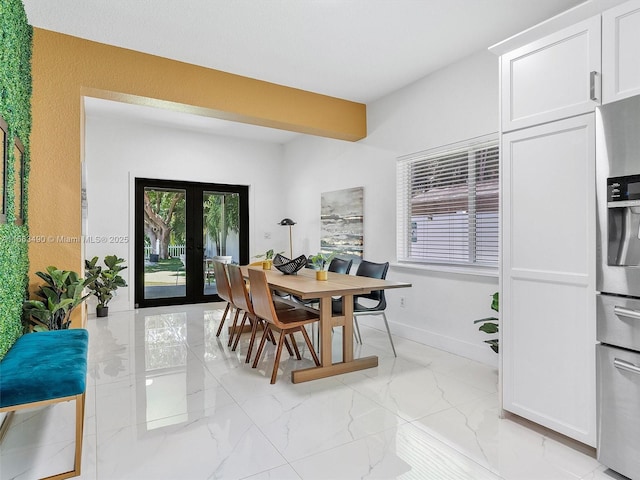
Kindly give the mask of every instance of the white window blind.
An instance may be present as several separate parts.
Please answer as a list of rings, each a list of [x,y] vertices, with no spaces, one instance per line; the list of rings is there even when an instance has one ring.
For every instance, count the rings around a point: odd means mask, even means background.
[[[399,158],[397,163],[398,221],[398,260],[408,262],[465,265],[497,266],[498,260],[499,210],[499,147],[496,135],[449,146],[443,149],[421,152]]]

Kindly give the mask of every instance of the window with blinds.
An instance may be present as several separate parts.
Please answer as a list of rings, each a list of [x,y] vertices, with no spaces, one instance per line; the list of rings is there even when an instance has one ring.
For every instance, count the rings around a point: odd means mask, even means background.
[[[498,259],[499,211],[499,146],[497,136],[452,145],[447,148],[417,153],[399,158],[397,166],[398,217],[398,261],[463,265],[497,266]]]

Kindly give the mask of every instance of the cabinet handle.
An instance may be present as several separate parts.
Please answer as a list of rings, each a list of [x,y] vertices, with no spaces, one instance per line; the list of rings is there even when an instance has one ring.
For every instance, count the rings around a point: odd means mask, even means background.
[[[626,308],[618,306],[614,306],[614,314],[619,317],[625,317],[640,320],[640,312],[636,310]]]
[[[640,367],[639,367],[632,363],[616,358],[615,358],[613,363],[616,368],[637,374],[640,374]]]
[[[597,71],[591,71],[590,74],[590,100],[594,101],[598,101],[598,91],[597,84],[599,76]]]

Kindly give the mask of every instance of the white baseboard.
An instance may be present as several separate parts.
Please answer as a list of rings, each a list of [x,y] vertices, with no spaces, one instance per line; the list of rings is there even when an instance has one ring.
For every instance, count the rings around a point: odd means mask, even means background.
[[[411,326],[389,321],[390,328],[393,335],[400,337],[442,350],[494,367],[498,368],[499,358],[491,349],[488,344],[483,343],[478,345]],[[385,331],[385,327],[381,317],[375,316],[367,316],[358,318],[359,323],[378,329]]]

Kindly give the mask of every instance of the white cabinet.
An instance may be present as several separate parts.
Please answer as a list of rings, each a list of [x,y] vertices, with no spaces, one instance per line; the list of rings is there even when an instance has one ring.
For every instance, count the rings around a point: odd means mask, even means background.
[[[603,94],[603,103],[608,103],[635,95],[640,94],[640,0],[634,0],[603,12],[602,21],[603,36],[602,40]]]
[[[600,26],[600,16],[582,22],[501,56],[502,112],[502,128],[503,132],[547,122],[592,111],[599,102],[600,59],[601,55]]]
[[[502,138],[503,232],[502,296],[501,304],[503,408],[582,442],[594,446],[596,441],[595,376],[595,148],[594,112],[505,134]]]

